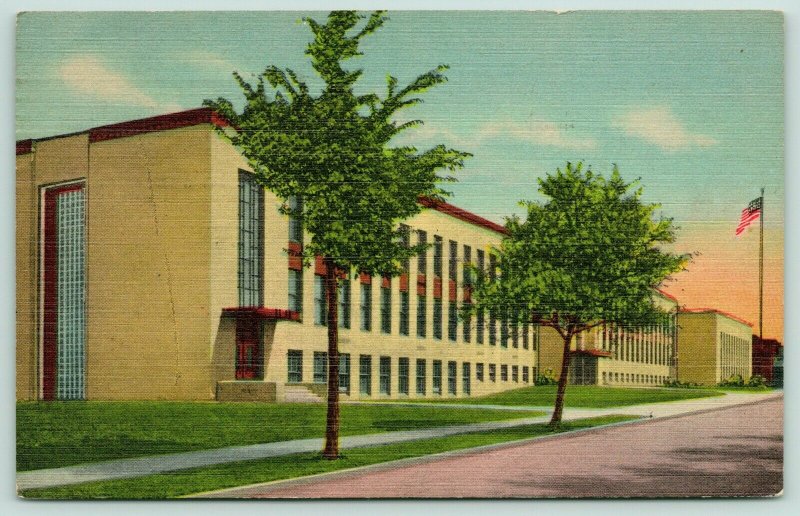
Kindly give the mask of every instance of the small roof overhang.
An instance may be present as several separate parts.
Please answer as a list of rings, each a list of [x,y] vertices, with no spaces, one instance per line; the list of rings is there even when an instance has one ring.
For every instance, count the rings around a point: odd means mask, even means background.
[[[280,320],[293,321],[300,321],[300,316],[299,312],[289,310],[285,309],[271,308],[260,306],[250,306],[246,307],[238,307],[222,308],[222,316],[230,316],[234,317],[247,316],[255,317],[263,319],[276,321]]]

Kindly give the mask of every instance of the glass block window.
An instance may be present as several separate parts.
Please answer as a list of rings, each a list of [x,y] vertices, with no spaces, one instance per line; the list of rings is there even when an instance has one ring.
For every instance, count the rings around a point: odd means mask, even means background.
[[[298,270],[288,269],[288,309],[297,312],[302,312],[303,282],[303,274],[302,270]]]
[[[262,187],[256,183],[253,175],[243,171],[239,171],[239,234],[238,257],[238,282],[239,306],[261,306],[263,302],[263,287],[264,191]]]
[[[314,321],[316,325],[327,325],[327,304],[325,282],[324,277],[316,275],[314,277]]]
[[[288,375],[287,379],[289,383],[302,383],[303,352],[300,350],[288,350],[287,357],[287,363]]]
[[[391,288],[387,287],[381,286],[380,293],[380,306],[381,328],[381,332],[385,334],[391,334]]]
[[[426,326],[427,322],[426,313],[426,296],[422,295],[417,295],[417,336],[424,338],[426,335]]]
[[[423,359],[416,359],[416,393],[419,395],[426,395],[426,361]]]
[[[351,327],[351,281],[347,278],[339,280],[338,291],[338,327],[348,329]]]
[[[288,241],[302,244],[303,240],[303,231],[302,222],[297,217],[290,214],[289,217],[289,230]],[[292,212],[302,212],[302,200],[296,196],[290,196],[287,201],[287,205]]]
[[[455,301],[450,301],[448,305],[448,336],[449,340],[455,342],[457,339],[458,319],[458,315],[457,304]]]
[[[350,379],[351,369],[350,354],[346,353],[339,353],[339,393],[350,394]]]
[[[465,361],[462,365],[462,387],[463,395],[468,396],[471,394],[471,364]]]
[[[371,331],[372,327],[372,283],[360,283],[360,329],[364,331]]]
[[[454,361],[448,361],[448,393],[451,395],[456,395],[457,389],[457,363]]]
[[[359,360],[359,383],[360,393],[363,395],[371,395],[371,381],[372,375],[371,364],[372,364],[370,355],[360,355]]]
[[[328,370],[327,357],[327,352],[314,352],[313,357],[313,382],[322,384],[327,383],[327,374]]]
[[[476,380],[480,382],[484,382],[484,364],[482,363],[476,363]]]
[[[432,373],[432,393],[436,395],[441,395],[442,391],[442,362],[439,360],[433,360]]]
[[[56,194],[56,208],[57,304],[56,343],[57,348],[56,381],[56,398],[65,400],[83,399],[85,392],[85,299],[85,195],[82,187]]]
[[[391,391],[391,358],[387,356],[381,356],[379,362],[379,392],[383,395],[389,395]]]
[[[410,309],[409,292],[400,292],[399,295],[400,299],[399,316],[399,333],[402,335],[409,335],[410,319]]]
[[[442,340],[442,308],[443,310],[441,298],[434,298],[433,303],[433,337],[438,340]]]
[[[409,395],[409,357],[400,357],[398,360],[398,393],[404,395]]]

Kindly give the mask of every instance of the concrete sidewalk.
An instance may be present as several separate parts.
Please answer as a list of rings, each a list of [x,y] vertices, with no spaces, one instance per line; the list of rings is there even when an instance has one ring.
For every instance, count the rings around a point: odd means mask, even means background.
[[[318,451],[323,448],[323,438],[287,441],[142,457],[76,465],[67,467],[19,472],[17,476],[17,489],[22,490],[60,486],[96,481],[138,477],[190,468]],[[657,418],[727,407],[765,399],[783,397],[782,391],[762,394],[744,394],[732,393],[717,397],[629,406],[597,409],[565,408],[563,415],[564,421],[613,414],[634,415]],[[515,427],[548,421],[550,415],[539,417],[425,429],[343,437],[340,441],[341,449],[375,446],[475,432]],[[523,407],[538,410],[551,411],[552,407]],[[444,406],[473,407],[469,405],[447,404]],[[473,405],[482,409],[488,406]],[[424,404],[428,407],[437,405]]]

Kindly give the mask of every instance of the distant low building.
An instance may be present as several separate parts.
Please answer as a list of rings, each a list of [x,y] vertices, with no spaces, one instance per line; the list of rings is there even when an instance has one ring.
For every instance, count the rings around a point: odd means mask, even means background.
[[[711,308],[683,309],[677,315],[678,330],[677,347],[677,377],[678,381],[708,385],[715,385],[735,375],[739,375],[746,380],[753,374],[752,363],[752,324],[731,314]]]
[[[611,324],[599,326],[590,331],[579,334],[572,344],[570,362],[569,383],[582,385],[637,386],[659,386],[669,379],[674,378],[676,321],[674,315],[662,325],[636,328],[624,328]],[[563,340],[552,328],[542,328],[538,369],[544,374],[551,374],[557,378],[560,374],[563,355]],[[666,312],[676,314],[678,305],[676,299],[658,290],[654,295],[656,303]]]
[[[775,386],[782,386],[782,368],[783,346],[781,342],[775,339],[763,339],[754,335],[752,339],[752,374],[764,377],[767,384]]]

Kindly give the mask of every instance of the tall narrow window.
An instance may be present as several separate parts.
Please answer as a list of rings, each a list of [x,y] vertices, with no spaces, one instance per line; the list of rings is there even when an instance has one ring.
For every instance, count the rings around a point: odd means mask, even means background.
[[[239,306],[261,306],[263,302],[263,250],[264,192],[262,187],[257,184],[252,174],[239,170],[239,232],[238,255],[238,284]]]
[[[456,395],[457,391],[457,363],[454,361],[448,361],[448,394],[452,395]]]
[[[433,273],[435,277],[442,278],[442,267],[443,242],[442,237],[436,235],[434,236],[433,255]]]
[[[85,399],[86,358],[86,219],[84,183],[72,183],[48,188],[44,192],[44,207],[42,259],[44,270],[42,299],[43,305],[43,346],[41,359],[42,385],[42,398],[48,400],[58,399],[63,400]]]
[[[398,361],[398,393],[402,395],[409,395],[409,357],[400,357]]]
[[[303,354],[302,350],[288,350],[287,359],[288,378],[287,379],[289,383],[302,383],[302,376]]]
[[[433,337],[438,340],[442,339],[442,298],[434,298],[433,303]]]
[[[458,315],[457,304],[455,301],[450,301],[448,307],[448,336],[449,340],[455,342],[457,339],[458,319]]]
[[[325,283],[325,278],[316,274],[314,277],[314,322],[318,325],[327,325],[327,301]]]
[[[420,253],[417,260],[417,273],[421,275],[425,275],[427,271],[427,248],[423,248]],[[427,244],[427,233],[422,230],[418,230],[418,243],[423,246]]]
[[[471,393],[471,368],[470,363],[464,362],[462,365],[462,390],[464,396],[469,396]]]
[[[522,326],[522,333],[523,349],[529,349],[530,331],[530,327],[529,323],[525,322]]]
[[[466,313],[463,318],[463,330],[462,328],[463,341],[468,343],[471,342],[472,332],[471,324],[472,318],[470,314]],[[469,305],[471,303],[465,303],[465,306]]]
[[[433,360],[432,371],[432,393],[436,395],[441,395],[442,391],[442,362],[439,360]]]
[[[288,269],[288,309],[292,311],[302,312],[303,282],[303,276],[302,269],[298,270]]]
[[[457,242],[450,240],[449,243],[448,271],[448,279],[455,282],[457,279],[458,248]]]
[[[462,282],[464,293],[464,305],[466,306],[471,305],[471,296],[473,283],[472,278],[471,262],[472,258],[472,250],[471,246],[465,245],[463,247],[463,255]],[[467,314],[463,319],[462,329],[463,341],[468,343],[471,342],[472,332],[472,320],[471,316]]]
[[[519,313],[516,309],[512,309],[512,317],[510,322],[511,326],[511,332],[512,348],[519,348],[519,333],[520,327],[518,323],[518,317]]]
[[[343,279],[339,280],[338,305],[338,324],[340,328],[350,329],[351,325],[350,315],[351,297],[351,283],[348,277]]]
[[[314,383],[321,384],[327,383],[327,374],[328,370],[327,357],[327,352],[314,352],[313,357],[313,379]]]
[[[485,315],[484,310],[481,308],[477,310],[476,319],[476,340],[477,344],[484,344],[485,320]],[[477,252],[477,262],[476,266],[478,271],[483,274],[485,263],[485,256],[484,251],[479,249]]]
[[[381,328],[381,332],[385,334],[391,334],[391,285],[390,281],[383,280],[380,290],[380,306]]]
[[[360,355],[359,360],[359,384],[360,394],[365,395],[371,395],[371,380],[372,376],[371,365],[371,356],[367,355]]]
[[[372,327],[372,284],[362,282],[360,286],[360,328],[364,331],[371,331]]]
[[[417,299],[417,336],[423,338],[426,336],[426,326],[427,322],[426,311],[426,296],[418,294]]]
[[[497,337],[497,326],[496,322],[497,318],[497,310],[494,308],[489,308],[489,326],[488,330],[489,336],[489,345],[496,345]]]
[[[500,366],[500,371],[501,381],[506,382],[508,381],[508,366],[504,364]]]
[[[489,372],[488,371],[489,381],[494,382],[496,382],[496,365],[494,364],[489,364],[488,368]]]
[[[482,363],[476,363],[476,379],[479,383],[484,381],[484,364]]]
[[[339,353],[339,392],[341,393],[350,394],[350,354],[344,353]]]
[[[529,367],[527,366],[523,366],[522,369],[522,382],[527,384],[528,382],[529,384]],[[605,376],[606,373],[604,371],[603,375]]]
[[[391,358],[387,356],[381,356],[379,362],[379,390],[380,394],[387,395],[391,394]]]
[[[423,359],[416,359],[416,394],[424,396],[426,393],[426,361]]]
[[[470,268],[472,257],[472,250],[471,246],[465,245],[463,247],[463,262],[464,266],[462,270],[462,283],[464,287],[471,287],[473,283],[472,278],[472,272]]]
[[[303,244],[303,229],[301,220],[297,216],[298,213],[302,212],[302,202],[298,196],[290,196],[287,201],[287,204],[290,211],[289,220],[289,230],[288,241]]]
[[[410,309],[409,292],[400,292],[399,323],[399,333],[402,335],[409,335],[410,317]]]
[[[517,382],[519,381],[519,369],[517,365],[512,365],[512,381],[516,383]]]

